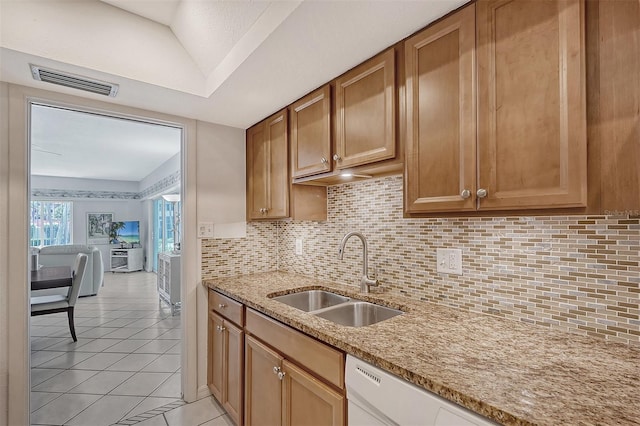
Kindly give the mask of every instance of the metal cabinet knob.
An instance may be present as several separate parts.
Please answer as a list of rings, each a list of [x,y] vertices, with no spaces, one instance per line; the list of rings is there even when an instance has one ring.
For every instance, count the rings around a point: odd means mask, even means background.
[[[283,379],[286,374],[285,372],[278,372],[278,375],[277,373],[279,380],[283,380]]]
[[[328,162],[327,158],[323,157],[322,156],[321,163],[325,164],[329,163]]]
[[[273,369],[274,374],[278,375],[277,374],[281,371],[281,368],[277,366],[274,366]]]
[[[341,159],[341,158],[338,154],[334,154],[333,156],[333,160],[336,161],[340,161]]]
[[[226,328],[222,326],[218,326],[220,325],[216,326],[216,329],[220,332],[224,331],[225,329],[226,331]]]
[[[461,198],[466,199],[468,199],[471,195],[471,194],[470,190],[466,189],[465,189],[460,193]]]
[[[226,308],[227,305],[222,303],[217,306],[221,309]]]
[[[482,188],[477,190],[476,194],[478,198],[485,198],[488,194],[487,190]]]

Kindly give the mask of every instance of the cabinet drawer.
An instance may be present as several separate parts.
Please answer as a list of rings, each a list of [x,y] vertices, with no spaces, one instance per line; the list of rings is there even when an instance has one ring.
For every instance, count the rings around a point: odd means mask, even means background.
[[[242,304],[232,299],[214,291],[209,291],[209,309],[220,314],[222,316],[242,327],[244,324],[244,312]]]
[[[269,318],[251,309],[247,309],[246,316],[246,324],[245,328],[247,332],[266,342],[287,358],[297,362],[328,382],[344,390],[344,354],[339,351],[287,326]]]

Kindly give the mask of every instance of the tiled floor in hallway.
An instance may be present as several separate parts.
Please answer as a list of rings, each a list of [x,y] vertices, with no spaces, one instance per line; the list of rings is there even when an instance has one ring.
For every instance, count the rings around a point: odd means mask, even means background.
[[[231,424],[218,404],[210,397],[185,406],[180,398],[180,315],[172,317],[166,304],[159,305],[156,287],[156,276],[152,273],[139,272],[126,274],[105,273],[105,283],[97,296],[80,298],[75,309],[75,322],[78,341],[74,343],[69,332],[66,313],[31,317],[31,424],[36,425],[75,425],[94,426],[120,424],[186,426]]]

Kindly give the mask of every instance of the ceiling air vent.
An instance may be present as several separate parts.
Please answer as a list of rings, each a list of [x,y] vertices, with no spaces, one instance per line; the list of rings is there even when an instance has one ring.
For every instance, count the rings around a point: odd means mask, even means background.
[[[97,94],[113,97],[117,94],[119,85],[97,80],[93,80],[80,76],[67,73],[60,71],[44,68],[36,65],[30,64],[32,76],[36,80],[55,84],[86,91]]]

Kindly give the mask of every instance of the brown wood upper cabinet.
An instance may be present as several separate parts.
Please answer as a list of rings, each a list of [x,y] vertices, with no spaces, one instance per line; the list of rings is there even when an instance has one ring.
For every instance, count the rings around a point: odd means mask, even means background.
[[[584,46],[584,0],[480,0],[405,41],[407,108],[405,209],[408,214],[453,211],[538,209],[584,207],[587,201],[586,182],[586,128]],[[477,72],[477,87],[473,77]]]
[[[337,169],[343,169],[392,158],[396,156],[395,129],[395,100],[396,96],[395,73],[395,52],[392,48],[349,71],[337,79],[335,83],[336,138],[334,160]]]
[[[489,210],[582,207],[587,205],[587,164],[585,66],[584,0],[484,0],[477,2],[478,119],[479,182],[476,194],[479,199],[479,208]]]
[[[474,63],[475,53],[475,4],[466,8],[417,34],[405,41],[406,102],[407,106],[406,151],[405,208],[408,213],[462,210],[475,210],[475,199],[470,192],[476,188],[476,131]]]
[[[248,220],[283,218],[289,216],[289,190],[287,120],[287,110],[285,109],[248,129],[246,150],[247,164],[247,216]]]
[[[330,86],[326,85],[296,102],[290,107],[291,119],[291,163],[292,177],[296,178],[331,171],[331,124],[330,120],[331,112],[331,93]]]

